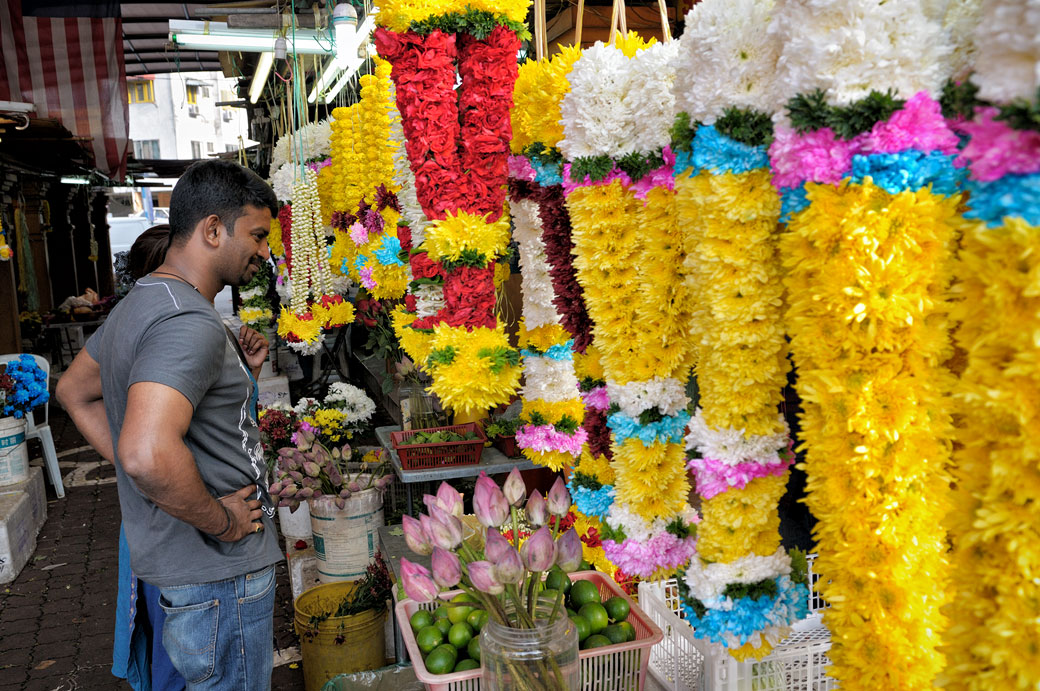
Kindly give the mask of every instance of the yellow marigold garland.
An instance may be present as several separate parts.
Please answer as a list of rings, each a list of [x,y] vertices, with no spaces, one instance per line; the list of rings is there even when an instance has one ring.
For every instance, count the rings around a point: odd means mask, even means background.
[[[504,253],[508,245],[510,236],[509,215],[502,215],[499,219],[492,221],[476,216],[460,209],[454,215],[449,211],[444,219],[433,221],[427,229],[424,247],[432,258],[442,261],[459,261],[466,252],[484,256],[488,260]]]
[[[382,0],[379,4],[379,12],[376,16],[379,25],[400,33],[407,31],[413,22],[419,22],[445,15],[465,12],[471,10],[506,16],[511,22],[525,23],[531,0],[466,0],[462,3],[451,0]]]
[[[949,358],[946,296],[958,198],[939,197],[924,189],[892,195],[867,181],[863,184],[806,184],[810,206],[792,219],[782,243],[789,300],[788,325],[799,373],[799,387],[805,411],[801,435],[807,450],[808,506],[819,521],[816,532],[821,549],[815,568],[828,576],[817,587],[831,606],[824,618],[832,633],[830,674],[846,688],[928,689],[943,660],[936,648],[945,621],[941,613],[947,550],[941,520],[948,506],[948,441],[952,427],[944,396],[951,382],[942,364]]]
[[[507,398],[518,387],[521,370],[516,351],[511,348],[502,324],[493,329],[480,327],[469,330],[451,327],[444,323],[436,325],[430,345],[430,352],[425,361],[425,369],[434,379],[429,389],[438,396],[443,404],[453,409],[456,414],[465,415],[485,410]]]
[[[580,47],[569,46],[563,48],[549,59],[539,61],[529,60],[520,66],[514,92],[514,107],[511,114],[513,137],[510,144],[512,152],[516,154],[523,153],[531,144],[540,143],[545,147],[554,148],[563,137],[563,128],[560,111],[560,103],[570,88],[567,77],[573,64],[581,55]]]

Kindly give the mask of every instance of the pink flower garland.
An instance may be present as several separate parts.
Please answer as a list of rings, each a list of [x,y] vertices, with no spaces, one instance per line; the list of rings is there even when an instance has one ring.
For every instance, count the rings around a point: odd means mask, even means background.
[[[903,108],[892,115],[888,120],[875,123],[871,131],[863,137],[861,153],[897,153],[909,150],[928,152],[939,151],[944,154],[956,154],[960,139],[950,130],[942,114],[940,104],[929,96],[926,92],[920,92],[906,102]]]
[[[769,156],[774,172],[772,182],[777,189],[798,187],[807,181],[823,183],[838,184],[851,170],[853,154],[860,153],[859,137],[848,141],[838,138],[830,127],[799,134],[795,130],[777,126],[773,142],[769,148]]]
[[[559,432],[551,425],[526,425],[517,431],[516,436],[517,445],[521,448],[541,452],[561,452],[568,453],[576,457],[580,455],[582,447],[587,442],[587,432],[582,428],[578,428],[574,434],[570,435]]]
[[[377,282],[372,278],[373,271],[373,267],[364,267],[359,270],[362,285],[367,289],[371,290],[377,287]]]
[[[598,186],[607,185],[616,180],[620,180],[624,186],[629,187],[632,183],[631,178],[621,170],[615,166],[603,179],[595,181],[590,180],[592,179],[587,174],[581,182],[576,182],[571,179],[571,163],[564,163],[563,170],[563,190],[568,197],[575,189],[588,186]]]
[[[350,228],[350,236],[355,244],[360,247],[368,242],[368,230],[359,222],[355,222]]]
[[[972,138],[956,162],[969,165],[972,179],[983,182],[995,181],[1009,174],[1028,174],[1040,171],[1040,132],[1013,129],[1005,122],[993,120],[998,111],[994,106],[977,109],[977,116],[974,121],[958,123],[955,127]]]
[[[605,411],[609,409],[610,403],[608,394],[605,386],[601,386],[592,389],[586,392],[581,393],[586,408],[601,411]]]
[[[762,477],[783,475],[791,464],[791,460],[767,465],[751,462],[730,465],[718,460],[705,458],[694,458],[686,465],[695,475],[697,491],[706,500],[732,489],[743,489],[754,479]]]
[[[626,573],[646,579],[652,577],[656,571],[662,568],[673,569],[685,564],[696,555],[696,537],[680,538],[668,532],[663,532],[651,537],[645,544],[629,538],[619,544],[612,540],[603,540],[602,545],[607,558],[616,566]]]
[[[526,156],[516,155],[510,155],[508,159],[508,173],[510,178],[519,179],[534,183],[537,179],[537,173],[531,165],[529,160]]]

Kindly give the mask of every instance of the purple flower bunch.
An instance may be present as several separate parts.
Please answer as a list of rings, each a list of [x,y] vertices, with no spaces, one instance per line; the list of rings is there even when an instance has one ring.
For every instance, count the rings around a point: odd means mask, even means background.
[[[514,468],[501,488],[483,472],[477,481],[473,497],[473,507],[477,520],[487,529],[482,553],[464,540],[462,523],[463,501],[461,494],[446,483],[442,483],[436,494],[423,497],[427,512],[416,518],[403,516],[403,528],[407,545],[419,555],[431,555],[431,569],[402,558],[402,585],[408,597],[419,602],[432,602],[445,590],[458,587],[465,591],[500,624],[524,628],[533,628],[537,595],[541,587],[541,575],[555,565],[567,573],[577,570],[582,560],[582,543],[574,527],[559,535],[560,519],[569,512],[571,499],[563,479],[559,477],[546,497],[536,490],[526,501],[526,521],[535,531],[521,543],[519,539],[519,509],[525,502],[526,487],[518,469]],[[511,522],[513,541],[500,531]],[[556,516],[555,528],[550,528],[550,516]],[[553,614],[561,608],[557,602]]]

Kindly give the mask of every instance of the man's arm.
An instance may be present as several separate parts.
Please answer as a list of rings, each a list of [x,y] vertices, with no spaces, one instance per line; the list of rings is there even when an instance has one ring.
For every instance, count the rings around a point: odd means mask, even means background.
[[[81,349],[73,360],[68,369],[58,380],[56,394],[57,399],[69,414],[77,428],[91,446],[104,458],[112,463],[114,459],[112,438],[103,402],[99,365],[88,353],[86,349]]]
[[[162,510],[208,534],[226,542],[233,542],[255,531],[261,513],[259,500],[248,498],[255,493],[255,485],[249,485],[217,501],[209,494],[198,472],[193,455],[183,441],[194,413],[191,402],[175,388],[153,382],[136,382],[129,387],[127,409],[119,436],[118,455],[123,468],[142,492]]]

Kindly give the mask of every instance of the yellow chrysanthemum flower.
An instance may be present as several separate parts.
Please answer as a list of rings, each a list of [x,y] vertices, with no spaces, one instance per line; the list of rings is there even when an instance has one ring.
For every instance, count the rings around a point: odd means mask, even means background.
[[[504,215],[497,220],[489,222],[483,218],[460,209],[455,213],[448,211],[445,218],[433,222],[426,230],[424,246],[431,257],[444,261],[458,261],[466,250],[482,255],[489,261],[504,253],[510,238],[510,227],[508,215]]]
[[[494,329],[480,327],[469,330],[449,326],[443,323],[435,327],[429,355],[426,360],[425,368],[434,378],[429,390],[439,397],[443,405],[449,407],[458,415],[471,415],[508,401],[518,387],[521,371],[519,364],[510,364],[507,358],[509,353],[516,354],[510,345],[502,324]],[[447,351],[452,353],[450,362],[441,362],[434,359],[432,354]]]
[[[548,59],[537,61],[529,60],[520,66],[514,89],[514,105],[511,114],[512,120],[513,138],[510,144],[513,153],[521,153],[531,144],[540,143],[547,147],[555,148],[563,137],[563,128],[560,108],[563,98],[570,88],[567,76],[581,53],[580,47],[568,46]]]
[[[282,231],[280,223],[277,217],[272,218],[270,229],[267,240],[271,255],[279,257],[284,256],[285,252],[284,246],[282,242]]]
[[[539,415],[554,425],[567,416],[580,424],[584,419],[585,409],[584,402],[579,398],[558,402],[552,402],[539,399],[523,400],[521,416],[528,420],[532,415]]]
[[[288,340],[290,335],[301,341],[308,342],[313,342],[320,338],[322,325],[317,319],[302,319],[294,313],[287,306],[283,306],[277,324],[277,333],[282,338]]]
[[[553,346],[564,343],[570,339],[570,335],[564,327],[557,323],[551,323],[527,330],[525,322],[521,319],[518,326],[518,348],[527,348],[536,350],[543,353]]]

